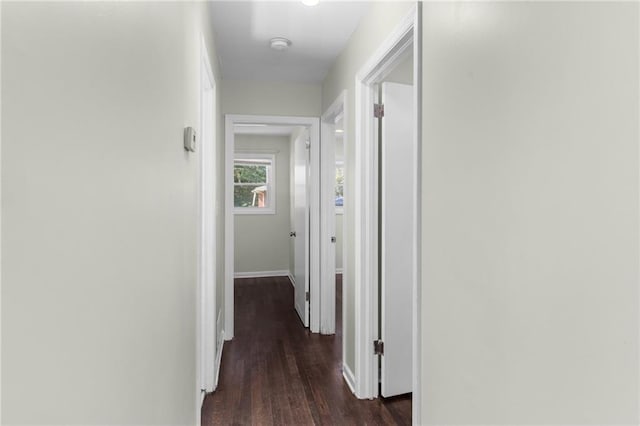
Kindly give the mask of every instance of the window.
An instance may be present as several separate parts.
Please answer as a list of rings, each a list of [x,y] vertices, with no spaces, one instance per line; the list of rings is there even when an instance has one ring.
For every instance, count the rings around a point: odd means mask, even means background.
[[[340,161],[336,162],[335,193],[335,201],[336,213],[340,214],[343,212],[344,198],[344,163]]]
[[[236,154],[234,162],[234,213],[239,214],[275,214],[275,156],[270,154],[246,154]]]

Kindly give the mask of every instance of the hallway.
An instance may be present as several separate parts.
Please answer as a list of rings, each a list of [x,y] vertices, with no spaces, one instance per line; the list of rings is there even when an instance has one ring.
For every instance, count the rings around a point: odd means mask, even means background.
[[[310,424],[339,425],[348,424],[411,424],[411,400],[409,396],[383,400],[357,400],[343,380],[340,367],[342,354],[341,279],[338,275],[336,310],[336,336],[324,336],[311,333],[303,327],[293,307],[293,289],[287,277],[235,279],[236,336],[232,341],[225,343],[218,389],[206,397],[202,410],[202,425],[255,424],[259,425]]]

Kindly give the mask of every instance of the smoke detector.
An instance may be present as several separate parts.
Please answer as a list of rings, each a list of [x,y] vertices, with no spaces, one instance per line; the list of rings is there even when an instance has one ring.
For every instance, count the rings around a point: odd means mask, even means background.
[[[275,50],[279,51],[283,51],[287,49],[292,45],[291,41],[285,38],[281,37],[275,37],[270,40],[270,47]]]

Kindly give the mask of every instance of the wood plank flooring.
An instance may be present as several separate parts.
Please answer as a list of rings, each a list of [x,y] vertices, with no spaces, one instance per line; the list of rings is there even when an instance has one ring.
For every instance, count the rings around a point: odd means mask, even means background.
[[[338,275],[336,306],[337,334],[333,336],[314,335],[304,328],[293,307],[293,288],[287,277],[279,277],[235,280],[235,336],[232,342],[225,342],[218,390],[206,396],[202,411],[202,425],[409,425],[411,421],[411,398],[407,396],[388,399],[358,400],[351,392],[342,377],[341,365],[342,349],[341,322],[341,281]]]

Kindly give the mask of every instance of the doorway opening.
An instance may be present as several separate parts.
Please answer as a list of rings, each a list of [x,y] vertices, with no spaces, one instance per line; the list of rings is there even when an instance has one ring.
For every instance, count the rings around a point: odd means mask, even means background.
[[[372,56],[356,76],[355,191],[354,197],[355,211],[355,332],[356,350],[355,381],[356,395],[360,398],[388,397],[411,392],[413,423],[420,423],[419,402],[419,359],[420,289],[419,280],[420,190],[419,186],[420,128],[420,7],[418,3]]]
[[[215,280],[216,274],[216,227],[215,216],[216,182],[215,176],[216,152],[215,148],[216,132],[216,84],[210,63],[207,48],[203,37],[201,38],[200,85],[200,121],[198,143],[196,153],[199,159],[199,180],[198,233],[199,237],[198,252],[198,291],[196,343],[197,392],[201,395],[196,411],[198,417],[205,394],[215,390],[219,368],[222,340],[215,318],[216,296]]]
[[[321,280],[321,316],[320,333],[325,334],[340,334],[342,345],[342,354],[341,361],[343,378],[354,393],[354,377],[352,371],[344,362],[347,341],[353,341],[353,336],[348,335],[345,320],[348,294],[344,285],[348,271],[345,253],[346,230],[345,211],[350,207],[346,184],[347,168],[345,141],[348,137],[346,124],[347,112],[346,106],[347,92],[343,91],[321,117],[322,135],[321,160],[322,168],[321,198],[321,235],[322,269]]]
[[[346,136],[345,119],[345,114],[346,91],[337,98],[321,117],[322,134],[321,161],[322,166],[321,199],[321,248],[322,258],[321,319],[320,330],[322,334],[335,334],[335,308],[336,274],[343,275],[345,268],[343,257],[343,246],[344,242],[343,233],[343,216],[345,208],[346,196],[344,192],[346,187],[345,183],[346,165],[344,154],[344,141]]]
[[[303,324],[313,332],[319,332],[319,256],[318,243],[320,230],[319,217],[319,119],[312,117],[288,117],[241,115],[227,115],[225,121],[225,245],[225,340],[231,340],[234,335],[234,278],[251,278],[269,276],[288,276],[294,285],[294,306]]]

